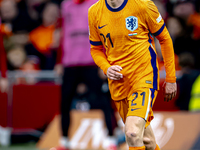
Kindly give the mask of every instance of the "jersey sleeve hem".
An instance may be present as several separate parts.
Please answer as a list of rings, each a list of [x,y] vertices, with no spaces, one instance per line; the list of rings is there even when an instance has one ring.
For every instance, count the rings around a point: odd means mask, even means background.
[[[162,34],[162,30],[163,31],[165,27],[165,22],[163,25],[157,32],[153,33],[151,33],[155,36],[158,36],[161,32]]]
[[[90,39],[90,44],[95,46],[99,46],[103,44],[102,43],[101,41],[91,41]]]
[[[171,83],[175,83],[176,81],[176,77],[172,77],[174,78],[166,78],[166,80],[164,81]]]

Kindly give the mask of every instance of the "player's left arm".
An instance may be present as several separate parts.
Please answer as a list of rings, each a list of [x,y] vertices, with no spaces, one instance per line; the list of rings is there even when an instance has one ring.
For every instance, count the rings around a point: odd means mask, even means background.
[[[165,92],[165,100],[168,101],[173,99],[176,95],[177,88],[176,81],[176,76],[175,65],[174,54],[173,43],[168,31],[162,18],[157,8],[153,2],[149,0],[147,4],[146,14],[146,21],[149,29],[154,36],[159,40],[161,47],[161,51],[163,56],[166,73],[166,83],[164,84]]]
[[[163,56],[164,62],[166,73],[166,83],[163,85],[165,93],[165,101],[168,101],[173,99],[176,95],[177,87],[176,82],[176,78],[175,73],[176,75],[175,68],[174,51],[173,47],[173,43],[168,31],[166,27],[164,27],[163,31],[158,35],[155,37],[159,40],[161,47],[161,51]]]

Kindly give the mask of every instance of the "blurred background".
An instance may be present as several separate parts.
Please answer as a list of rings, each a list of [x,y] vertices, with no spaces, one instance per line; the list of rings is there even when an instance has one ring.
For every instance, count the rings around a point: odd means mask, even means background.
[[[0,84],[0,150],[32,150],[47,149],[59,145],[59,138],[61,137],[60,120],[61,86],[63,82],[62,76],[63,72],[62,57],[63,37],[66,32],[63,31],[64,18],[70,20],[71,14],[61,12],[63,3],[70,0],[0,0],[1,35],[0,42],[0,69],[1,73]],[[159,146],[164,150],[200,150],[200,112],[200,72],[200,0],[153,0],[162,16],[168,29],[173,41],[174,47],[178,89],[178,93],[175,99],[168,103],[164,101],[162,93],[162,86],[164,82],[165,74],[164,64],[159,43],[155,38],[155,43],[157,52],[161,79],[160,84],[161,89],[153,108],[155,114],[155,118],[152,124]],[[89,98],[85,95],[88,85],[85,83],[80,83],[77,88],[71,107],[71,115],[73,116],[70,123],[70,130],[69,137],[74,142],[73,149],[103,149],[104,137],[106,137],[107,133],[99,135],[99,131],[105,131],[104,115],[100,109],[91,109],[91,104]],[[114,133],[117,138],[117,144],[120,149],[126,149],[125,139],[123,133],[118,130]],[[115,113],[115,117],[117,124],[115,127],[123,131],[123,124],[118,116],[114,107],[111,102],[112,109]],[[102,91],[108,92],[107,82],[103,74],[99,71],[99,75],[102,80]],[[86,34],[77,32],[71,36],[82,35]],[[79,133],[81,129],[85,129],[82,135]],[[76,4],[81,6],[85,2],[81,2]],[[89,130],[94,127],[97,131]],[[79,26],[83,25],[80,21]]]

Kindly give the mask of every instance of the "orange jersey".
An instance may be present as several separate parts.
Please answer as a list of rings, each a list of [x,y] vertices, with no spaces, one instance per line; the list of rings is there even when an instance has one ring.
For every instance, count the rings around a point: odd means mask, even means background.
[[[108,68],[112,65],[119,65],[124,69],[120,72],[123,74],[123,78],[117,81],[108,79],[109,83],[109,87],[113,100],[120,100],[129,97],[133,92],[133,91],[142,87],[146,87],[158,90],[159,86],[159,72],[157,60],[157,55],[154,47],[153,36],[151,35],[157,36],[161,44],[161,49],[163,53],[167,75],[166,80],[168,82],[175,82],[176,78],[175,76],[173,48],[170,36],[165,26],[165,24],[161,16],[153,2],[149,0],[124,0],[123,4],[119,8],[115,9],[112,8],[108,5],[106,0],[100,0],[89,9],[89,26],[90,32],[91,54],[95,62],[104,72],[106,74]],[[102,50],[102,44],[106,50],[105,55]]]

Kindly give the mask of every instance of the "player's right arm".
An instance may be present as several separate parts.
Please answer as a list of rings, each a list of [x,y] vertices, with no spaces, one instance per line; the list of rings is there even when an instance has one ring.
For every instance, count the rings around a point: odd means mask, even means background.
[[[107,72],[107,70],[111,65],[109,63],[105,54],[103,51],[103,45],[99,36],[97,28],[96,18],[97,12],[94,7],[95,7],[95,3],[94,5],[90,7],[88,13],[89,29],[89,38],[91,46],[90,50],[91,54],[92,57],[94,61],[97,65],[98,66],[103,70],[104,74],[108,73]]]
[[[95,8],[92,7],[96,7],[94,5],[89,9],[88,13],[89,27],[89,38],[91,46],[90,50],[92,58],[93,58],[95,63],[103,70],[104,74],[106,74],[109,79],[114,80],[118,80],[123,77],[121,73],[118,72],[122,70],[122,69],[120,66],[116,65],[111,66],[109,63],[105,54],[103,51],[103,45],[99,36],[97,28],[96,19],[96,12],[97,12]]]

